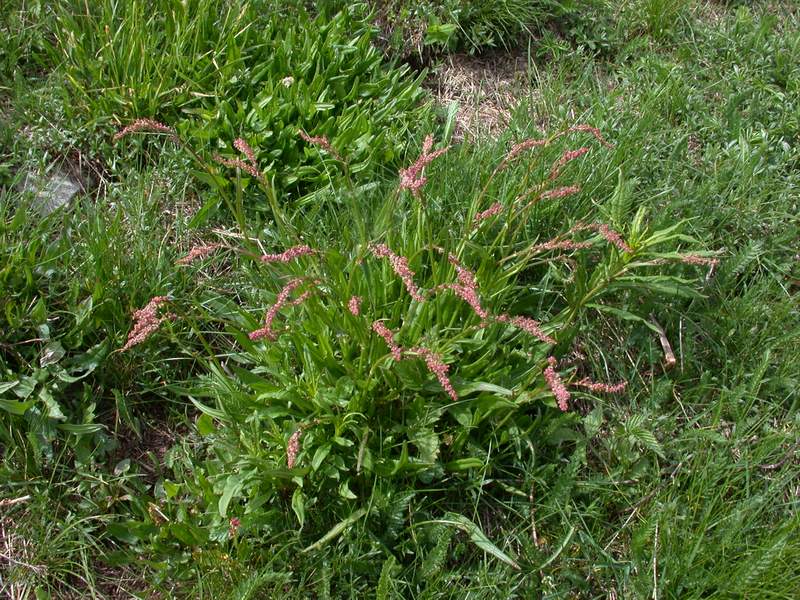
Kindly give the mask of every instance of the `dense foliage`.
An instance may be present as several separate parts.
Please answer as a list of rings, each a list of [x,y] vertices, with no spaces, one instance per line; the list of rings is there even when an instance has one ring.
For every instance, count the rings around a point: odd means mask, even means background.
[[[12,2],[0,19],[0,538],[0,594],[12,597],[376,598],[655,598],[791,597],[800,584],[797,495],[800,333],[798,240],[800,15],[793,3],[602,2],[508,2],[509,20],[480,1],[374,5],[260,0]],[[500,138],[455,139],[453,106],[440,124],[420,82],[428,75],[391,62],[398,54],[435,67],[438,52],[481,50],[491,45],[527,49],[511,87],[520,104]],[[37,189],[55,175],[75,177],[81,190],[69,205],[48,214]],[[434,33],[387,42],[380,15],[403,14],[392,27]]]

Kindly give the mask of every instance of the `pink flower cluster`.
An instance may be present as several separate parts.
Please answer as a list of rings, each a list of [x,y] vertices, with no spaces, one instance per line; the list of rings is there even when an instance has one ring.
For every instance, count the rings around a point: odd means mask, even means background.
[[[575,150],[569,150],[565,151],[559,160],[553,165],[549,178],[552,180],[556,179],[565,165],[570,162],[584,155],[590,151],[590,148],[586,147],[582,147]]]
[[[177,261],[176,264],[185,265],[199,259],[207,257],[218,249],[223,247],[223,244],[216,243],[210,244],[196,245],[192,247],[187,255]]]
[[[569,231],[550,240],[536,245],[531,248],[532,252],[546,251],[551,250],[573,250],[584,249],[592,246],[591,242],[580,242],[564,239],[564,236],[578,232],[588,230],[595,231],[610,243],[617,247],[620,251],[631,253],[632,249],[622,238],[620,234],[612,229],[606,224],[600,223],[590,224],[577,223]]]
[[[229,531],[228,533],[230,538],[234,538],[236,535],[241,523],[240,519],[236,517],[232,517],[229,521]]]
[[[304,130],[299,130],[298,133],[303,140],[310,144],[318,146],[333,156],[338,160],[342,161],[341,157],[338,153],[332,146],[329,140],[326,136],[310,136]]]
[[[556,238],[539,244],[538,244],[532,248],[533,252],[547,251],[552,250],[576,250],[591,247],[592,244],[588,242],[578,242],[571,240]]]
[[[285,263],[289,262],[299,257],[307,255],[314,254],[316,251],[307,245],[299,245],[297,246],[291,247],[281,253],[275,254],[266,254],[261,256],[260,260],[265,263],[275,263],[273,262]]]
[[[244,154],[250,164],[255,168],[257,168],[257,162],[254,150],[250,147],[248,143],[242,138],[236,138],[233,143],[234,148],[243,154]]]
[[[503,169],[513,160],[523,152],[535,147],[545,146],[549,144],[549,140],[545,139],[529,139],[517,143],[512,146],[501,163],[496,170],[496,172]]]
[[[419,191],[425,184],[428,178],[423,175],[425,167],[431,163],[436,158],[440,156],[449,150],[449,146],[432,152],[431,151],[433,144],[433,135],[427,135],[423,143],[422,152],[418,159],[410,166],[406,169],[401,169],[399,173],[400,177],[400,189],[407,189],[416,196],[419,196]]]
[[[591,126],[587,124],[579,124],[568,128],[567,132],[586,132],[591,134],[604,146],[608,148],[614,148],[613,144],[612,144],[605,140],[598,128]]]
[[[407,259],[395,254],[384,244],[370,244],[369,249],[376,258],[387,258],[393,270],[396,274],[403,282],[409,294],[417,301],[422,302],[426,299],[420,293],[418,288],[413,281],[414,273],[410,268]]]
[[[540,199],[546,199],[561,198],[573,194],[580,192],[580,187],[576,185],[572,186],[567,186],[561,187],[543,192],[540,196]]]
[[[249,338],[254,341],[257,341],[265,338],[271,341],[277,340],[277,335],[272,329],[272,322],[282,307],[288,305],[292,306],[298,304],[303,301],[308,297],[309,292],[304,293],[296,300],[289,302],[289,296],[291,292],[302,284],[303,280],[299,278],[295,278],[287,283],[278,295],[275,302],[268,310],[265,316],[264,327],[253,331],[249,334]]]
[[[458,397],[448,377],[449,366],[443,362],[441,356],[423,347],[414,347],[410,352],[415,353],[422,356],[425,361],[427,367],[430,372],[435,375],[442,386],[449,396],[455,401]]]
[[[214,159],[218,163],[231,168],[237,168],[248,173],[254,177],[263,181],[264,177],[258,168],[258,166],[255,153],[245,140],[241,138],[237,138],[233,144],[234,148],[246,156],[247,162],[240,159],[228,159],[215,154]]]
[[[215,162],[227,167],[240,170],[248,173],[255,178],[260,179],[262,178],[262,174],[254,167],[250,164],[240,159],[231,159],[225,158],[217,154],[213,157]]]
[[[375,320],[372,324],[372,330],[378,335],[383,338],[389,348],[393,358],[396,362],[402,360],[403,349],[394,341],[394,333],[384,325],[384,322]]]
[[[496,202],[487,209],[476,214],[474,220],[475,227],[482,221],[498,214],[503,211],[503,206],[500,202]]]
[[[297,456],[300,450],[300,439],[303,430],[300,427],[293,432],[288,441],[286,454],[287,464],[287,468],[292,469],[296,463]]]
[[[546,383],[553,393],[557,401],[559,409],[566,412],[569,407],[570,394],[555,369],[557,362],[553,356],[548,358],[548,365],[544,371],[544,375]]]
[[[126,343],[120,351],[125,351],[133,346],[141,343],[157,330],[162,322],[169,319],[175,318],[175,314],[168,314],[158,317],[158,308],[169,301],[169,298],[165,296],[156,296],[151,299],[145,307],[134,312],[133,317],[134,322],[133,327],[128,336]]]
[[[593,392],[597,392],[613,394],[619,393],[625,390],[627,386],[627,381],[622,381],[618,383],[614,384],[603,383],[595,382],[587,378],[584,378],[579,381],[572,383],[572,385],[585,388]]]
[[[383,321],[373,321],[372,328],[375,333],[384,339],[390,350],[392,356],[394,360],[399,362],[410,355],[415,355],[420,356],[425,360],[428,370],[435,375],[446,392],[453,400],[457,400],[458,397],[448,377],[449,366],[443,362],[441,356],[426,348],[420,346],[407,350],[398,345],[394,339],[394,333],[384,325]]]
[[[716,266],[720,261],[716,258],[710,257],[706,257],[695,254],[688,254],[680,257],[681,262],[692,265],[701,266]]]
[[[348,303],[348,310],[355,316],[360,316],[360,307],[362,302],[362,298],[358,296],[352,296]]]
[[[112,137],[115,142],[130,134],[143,132],[150,133],[161,133],[166,134],[176,142],[179,140],[176,130],[152,119],[145,118],[136,120],[122,129]]]
[[[621,251],[628,253],[632,253],[632,250],[628,244],[624,242],[619,233],[610,228],[607,224],[599,223],[587,227],[594,230],[610,243],[615,246]]]
[[[543,331],[539,322],[531,318],[523,316],[511,316],[503,314],[496,317],[496,321],[513,325],[545,343],[551,344],[555,344],[556,340]]]
[[[444,284],[437,286],[436,290],[447,289],[452,291],[468,304],[478,316],[485,320],[489,317],[489,312],[481,306],[480,300],[478,294],[478,283],[473,273],[461,265],[454,255],[450,254],[447,259],[456,269],[458,283],[448,284]]]

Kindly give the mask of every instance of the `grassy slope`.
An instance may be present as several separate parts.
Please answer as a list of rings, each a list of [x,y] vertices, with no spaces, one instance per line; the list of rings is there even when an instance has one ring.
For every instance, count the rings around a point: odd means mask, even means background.
[[[626,47],[608,65],[573,55],[541,68],[533,80],[539,98],[516,115],[516,132],[531,131],[529,122],[547,122],[549,130],[578,121],[599,126],[617,145],[606,162],[584,162],[576,176],[584,182],[584,194],[564,211],[611,210],[611,205],[648,206],[662,219],[689,218],[692,233],[723,252],[724,261],[706,285],[706,299],[676,304],[657,315],[674,347],[680,363],[665,375],[627,357],[643,347],[650,363],[661,361],[661,347],[650,332],[595,320],[590,324],[599,342],[584,349],[602,371],[607,363],[634,382],[625,398],[600,399],[585,420],[583,436],[561,447],[562,463],[541,462],[537,453],[522,456],[499,485],[479,486],[465,509],[500,547],[519,557],[526,567],[520,574],[482,557],[461,537],[443,536],[438,551],[399,567],[373,552],[346,553],[347,545],[333,545],[314,558],[294,557],[296,550],[285,547],[269,559],[231,548],[228,560],[193,558],[194,582],[181,586],[190,597],[206,597],[236,588],[235,597],[310,596],[349,597],[371,593],[379,579],[388,597],[535,597],[610,597],[729,597],[793,598],[800,587],[798,527],[797,384],[800,332],[797,304],[797,200],[800,183],[798,139],[800,19],[783,11],[777,19],[755,12],[717,7],[717,20],[679,21],[658,44],[647,37]],[[26,556],[29,563],[47,565],[50,578],[84,589],[98,585],[104,576],[91,562],[102,549],[94,546],[110,509],[96,499],[137,487],[123,476],[99,476],[52,469],[37,479],[6,471],[11,491],[3,497],[33,494],[32,500],[8,510],[18,534],[38,550]],[[77,245],[51,251],[55,264],[103,265],[109,247],[120,247],[126,228],[103,226],[116,218],[138,223],[137,246],[128,264],[104,266],[106,274],[149,264],[165,271],[175,257],[162,255],[164,235],[184,236],[149,211],[136,184],[119,191],[127,202],[78,209]],[[501,150],[480,145],[449,157],[431,185],[463,186],[464,161],[484,163]],[[128,303],[108,318],[123,335],[125,311],[158,290],[158,274],[138,275],[134,293],[119,283]],[[32,583],[46,581],[45,575],[17,565],[9,574]],[[30,239],[30,229],[5,237],[6,248],[23,247]],[[38,226],[44,239],[63,225],[56,220]],[[349,532],[350,548],[361,547],[358,527]],[[158,368],[143,365],[147,380],[157,381]],[[48,534],[51,513],[59,526],[60,536]],[[289,572],[283,555],[292,556],[294,572]],[[157,584],[169,596],[170,584]]]

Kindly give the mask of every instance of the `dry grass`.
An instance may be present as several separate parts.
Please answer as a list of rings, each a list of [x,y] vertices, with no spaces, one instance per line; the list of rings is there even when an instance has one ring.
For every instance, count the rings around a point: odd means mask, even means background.
[[[454,141],[460,141],[489,136],[495,138],[507,128],[514,110],[526,96],[532,93],[528,75],[528,57],[524,49],[511,53],[493,53],[477,57],[463,54],[450,55],[436,68],[426,84],[440,105],[447,106],[454,102],[458,103]]]
[[[8,598],[14,600],[28,598],[32,593],[31,580],[45,576],[47,566],[34,564],[32,544],[18,532],[17,521],[5,515],[0,520],[0,597]],[[26,496],[19,498],[8,498],[0,501],[0,508],[5,513],[12,506],[26,502],[30,497]]]

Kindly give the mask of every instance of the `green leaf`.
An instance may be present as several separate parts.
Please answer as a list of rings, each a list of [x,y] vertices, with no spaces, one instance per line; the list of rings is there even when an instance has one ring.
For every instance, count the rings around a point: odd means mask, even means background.
[[[163,485],[165,493],[167,499],[171,499],[177,496],[181,489],[181,484],[169,481],[170,480],[164,480]]]
[[[455,472],[467,470],[475,468],[480,468],[484,466],[484,460],[474,457],[469,458],[464,458],[451,461],[445,464],[445,469],[448,471]]]
[[[330,443],[327,443],[317,449],[312,460],[311,465],[313,471],[317,471],[322,463],[330,452],[332,447]]]
[[[339,495],[344,498],[352,500],[356,499],[357,497],[350,489],[347,481],[343,481],[339,487]]]
[[[85,423],[81,424],[67,423],[60,423],[55,426],[60,430],[80,436],[83,435],[89,435],[103,430],[104,429],[103,425],[94,423]]]
[[[131,461],[128,457],[119,461],[115,466],[113,472],[116,477],[125,473],[130,469]]]
[[[592,303],[586,304],[587,308],[593,308],[601,312],[604,312],[612,315],[618,318],[629,321],[634,321],[645,325],[658,334],[659,330],[656,326],[645,319],[637,315],[626,310],[606,305]]]
[[[0,382],[0,394],[1,394],[13,388],[19,384],[19,381],[12,381],[10,382]]]
[[[301,487],[296,487],[292,497],[291,503],[292,509],[297,516],[300,528],[302,529],[304,525],[305,516],[303,491]]]
[[[227,509],[232,498],[240,493],[243,487],[242,477],[239,475],[232,475],[227,478],[223,492],[218,503],[218,509],[221,516],[226,518],[227,514]]]
[[[18,382],[18,385],[14,387],[14,394],[19,398],[24,400],[32,394],[36,386],[36,381],[33,377],[25,376],[21,376]]]
[[[489,539],[476,524],[464,516],[456,513],[447,512],[442,520],[432,521],[435,523],[440,523],[457,527],[469,535],[472,542],[481,549],[515,569],[520,570],[519,565],[509,556],[492,543]]]
[[[44,348],[40,357],[40,367],[44,368],[50,365],[58,363],[65,355],[65,350],[59,341],[51,341]]]
[[[353,513],[345,519],[340,522],[332,528],[321,538],[316,542],[307,547],[301,551],[305,553],[319,549],[343,533],[347,529],[367,514],[367,508],[361,508]]]
[[[48,388],[42,388],[39,393],[38,398],[45,404],[47,416],[52,419],[63,420],[67,418],[63,413],[60,406],[47,389]]]
[[[23,414],[36,403],[33,401],[20,401],[0,399],[0,409],[2,409],[9,413],[20,416]]]
[[[198,418],[196,422],[196,426],[199,433],[204,437],[212,434],[216,431],[216,427],[211,416],[203,412]]]

